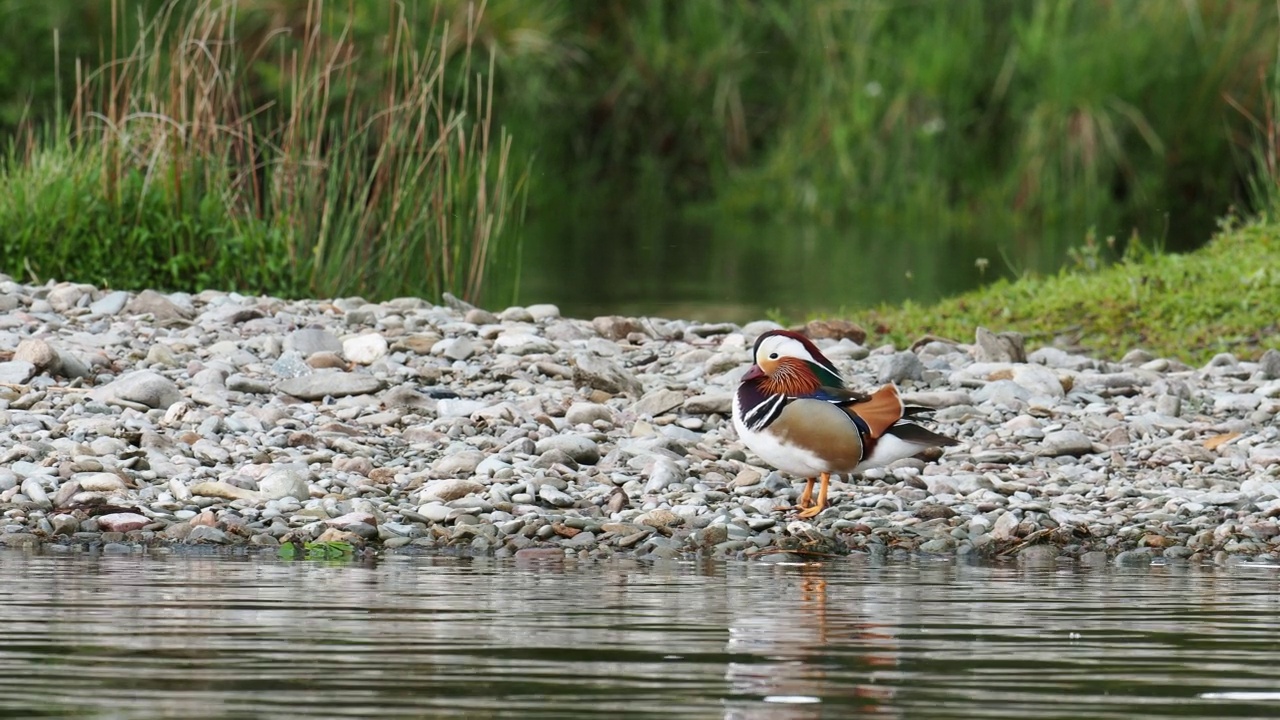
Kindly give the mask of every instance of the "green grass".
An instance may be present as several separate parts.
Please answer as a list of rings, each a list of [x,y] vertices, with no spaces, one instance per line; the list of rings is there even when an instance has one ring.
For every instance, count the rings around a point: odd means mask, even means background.
[[[1130,349],[1141,348],[1161,356],[1200,365],[1219,352],[1232,352],[1242,359],[1255,358],[1267,349],[1280,346],[1280,223],[1266,216],[1249,222],[1224,221],[1221,231],[1204,248],[1185,254],[1150,252],[1135,241],[1116,263],[1096,265],[1090,259],[1101,253],[1087,245],[1079,264],[1056,275],[995,282],[987,287],[927,306],[910,303],[849,316],[865,323],[874,335],[869,342],[890,342],[903,347],[928,334],[971,343],[977,325],[996,331],[1012,330],[1028,336],[1028,347],[1063,342],[1104,358],[1117,359]]]
[[[351,17],[335,16],[316,0],[307,3],[297,31],[268,33],[254,46],[236,35],[242,24],[237,3],[172,2],[111,42],[107,60],[95,69],[77,68],[77,90],[68,113],[12,139],[0,169],[0,271],[40,282],[50,278],[93,282],[113,287],[199,290],[207,287],[293,296],[437,296],[446,290],[472,301],[510,302],[518,279],[518,234],[527,176],[512,164],[512,137],[494,121],[492,55],[484,65],[473,66],[477,14],[461,29],[443,22],[416,33],[406,18],[391,14],[384,34],[356,48]],[[494,296],[485,296],[494,272],[507,273]],[[112,3],[120,28],[132,21]]]

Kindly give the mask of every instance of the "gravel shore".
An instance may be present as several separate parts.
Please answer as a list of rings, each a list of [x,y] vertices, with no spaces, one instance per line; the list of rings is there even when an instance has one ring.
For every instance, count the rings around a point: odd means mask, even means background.
[[[937,408],[928,426],[961,441],[932,462],[913,459],[832,484],[832,507],[812,522],[795,521],[791,508],[803,484],[763,466],[737,439],[727,414],[754,336],[777,325],[762,321],[742,326],[647,318],[564,319],[553,305],[535,305],[492,313],[448,298],[444,307],[418,299],[297,301],[214,292],[199,295],[111,292],[76,284],[26,285],[0,278],[0,545],[114,553],[161,552],[194,545],[274,551],[283,542],[340,541],[368,551],[491,554],[521,558],[606,557],[806,559],[857,552],[1016,559],[1022,563],[1119,563],[1280,560],[1280,354],[1272,348],[1256,363],[1222,354],[1200,369],[1135,350],[1116,363],[1045,347],[1025,354],[1019,338],[977,330],[971,343],[925,338],[911,350],[865,347],[858,327],[842,322],[814,323],[808,331],[856,389],[896,381],[909,402]]]

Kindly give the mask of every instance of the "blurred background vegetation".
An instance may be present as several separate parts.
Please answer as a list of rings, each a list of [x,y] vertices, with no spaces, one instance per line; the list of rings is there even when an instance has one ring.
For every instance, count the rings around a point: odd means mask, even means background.
[[[289,295],[437,296],[444,289],[488,305],[555,301],[570,315],[630,312],[737,320],[946,296],[991,280],[1120,257],[1131,238],[1174,252],[1204,243],[1229,207],[1256,209],[1274,194],[1272,83],[1277,56],[1277,7],[1253,0],[510,0],[379,3],[302,0],[3,0],[0,4],[0,134],[8,138],[0,178],[0,270],[23,278],[80,280],[125,288],[228,289]]]

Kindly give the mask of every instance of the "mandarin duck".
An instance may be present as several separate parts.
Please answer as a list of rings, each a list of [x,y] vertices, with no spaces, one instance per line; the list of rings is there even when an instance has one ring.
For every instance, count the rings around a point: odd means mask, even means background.
[[[928,430],[905,419],[924,408],[906,407],[892,383],[869,395],[847,390],[835,366],[808,338],[792,331],[774,330],[758,336],[753,349],[753,363],[743,377],[733,401],[733,424],[743,442],[765,462],[784,472],[806,478],[806,486],[797,503],[800,518],[813,518],[826,508],[830,474],[855,474],[915,455],[928,448],[954,445],[958,441]],[[813,485],[820,476],[821,484],[816,502],[812,498]]]

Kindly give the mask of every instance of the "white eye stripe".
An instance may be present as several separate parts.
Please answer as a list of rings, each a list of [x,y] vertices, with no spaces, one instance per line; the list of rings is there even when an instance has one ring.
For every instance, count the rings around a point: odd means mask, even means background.
[[[808,348],[798,341],[792,338],[782,337],[771,338],[761,345],[757,354],[757,364],[767,361],[778,361],[784,358],[793,358],[804,361],[824,370],[839,378],[840,373],[833,363],[828,359],[814,355]],[[785,372],[786,366],[780,364],[770,373]]]
[[[802,343],[792,338],[786,337],[773,337],[762,344],[758,350],[757,357],[775,360],[785,357],[791,357],[812,362],[817,362],[817,360]]]

